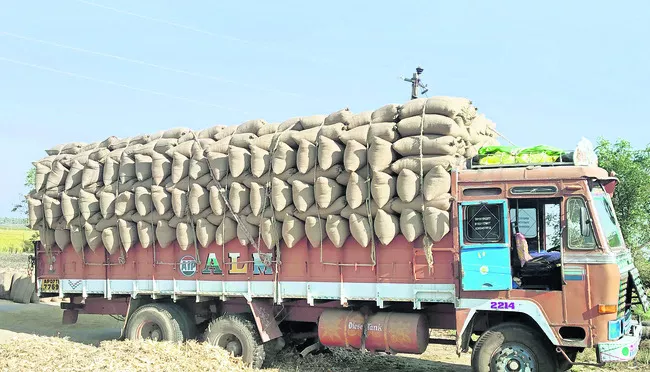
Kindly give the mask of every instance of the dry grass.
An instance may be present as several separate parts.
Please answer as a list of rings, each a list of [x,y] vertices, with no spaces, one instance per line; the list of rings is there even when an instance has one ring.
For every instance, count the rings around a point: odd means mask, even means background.
[[[173,371],[186,372],[190,371],[245,372],[253,371],[242,364],[240,360],[232,358],[223,350],[204,343],[189,342],[180,345],[162,342],[103,341],[98,347],[80,344],[61,338],[29,336],[18,341],[0,344],[0,370],[11,371],[33,371],[37,370],[74,371]]]

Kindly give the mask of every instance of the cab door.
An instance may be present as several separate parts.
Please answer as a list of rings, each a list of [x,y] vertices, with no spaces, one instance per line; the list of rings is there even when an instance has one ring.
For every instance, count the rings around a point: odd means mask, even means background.
[[[461,252],[460,256],[462,273],[461,280],[462,290],[467,291],[506,290],[512,289],[512,278],[510,238],[510,226],[508,216],[508,200],[483,200],[481,201],[464,202],[459,205],[459,224]]]

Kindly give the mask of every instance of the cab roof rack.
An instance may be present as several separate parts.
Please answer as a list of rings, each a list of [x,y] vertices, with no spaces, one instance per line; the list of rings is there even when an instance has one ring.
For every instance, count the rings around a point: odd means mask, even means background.
[[[573,151],[564,154],[558,157],[557,161],[553,162],[525,162],[515,163],[517,162],[503,164],[499,163],[493,164],[482,164],[481,160],[491,156],[489,155],[477,155],[466,161],[466,169],[487,169],[510,168],[544,167],[573,166],[577,165],[573,160]]]

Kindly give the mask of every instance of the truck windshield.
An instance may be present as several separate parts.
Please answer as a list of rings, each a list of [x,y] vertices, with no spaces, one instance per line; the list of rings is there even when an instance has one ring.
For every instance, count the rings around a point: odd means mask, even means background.
[[[599,221],[600,227],[607,241],[610,248],[617,248],[623,246],[623,241],[619,227],[618,227],[616,218],[608,196],[597,193],[594,197],[594,202]]]

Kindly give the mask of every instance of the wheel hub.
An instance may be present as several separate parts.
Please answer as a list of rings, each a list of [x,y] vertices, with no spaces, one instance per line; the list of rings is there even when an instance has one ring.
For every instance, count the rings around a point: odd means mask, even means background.
[[[514,345],[503,345],[495,354],[493,360],[494,370],[508,372],[536,372],[536,362],[533,351],[525,346],[518,344]]]
[[[163,334],[162,330],[159,325],[152,322],[146,322],[141,324],[138,330],[138,333],[141,339],[150,339],[154,341],[159,341],[163,339]]]
[[[231,353],[236,356],[240,356],[242,352],[242,347],[241,343],[236,340],[233,340],[228,342],[225,349],[230,353]]]

